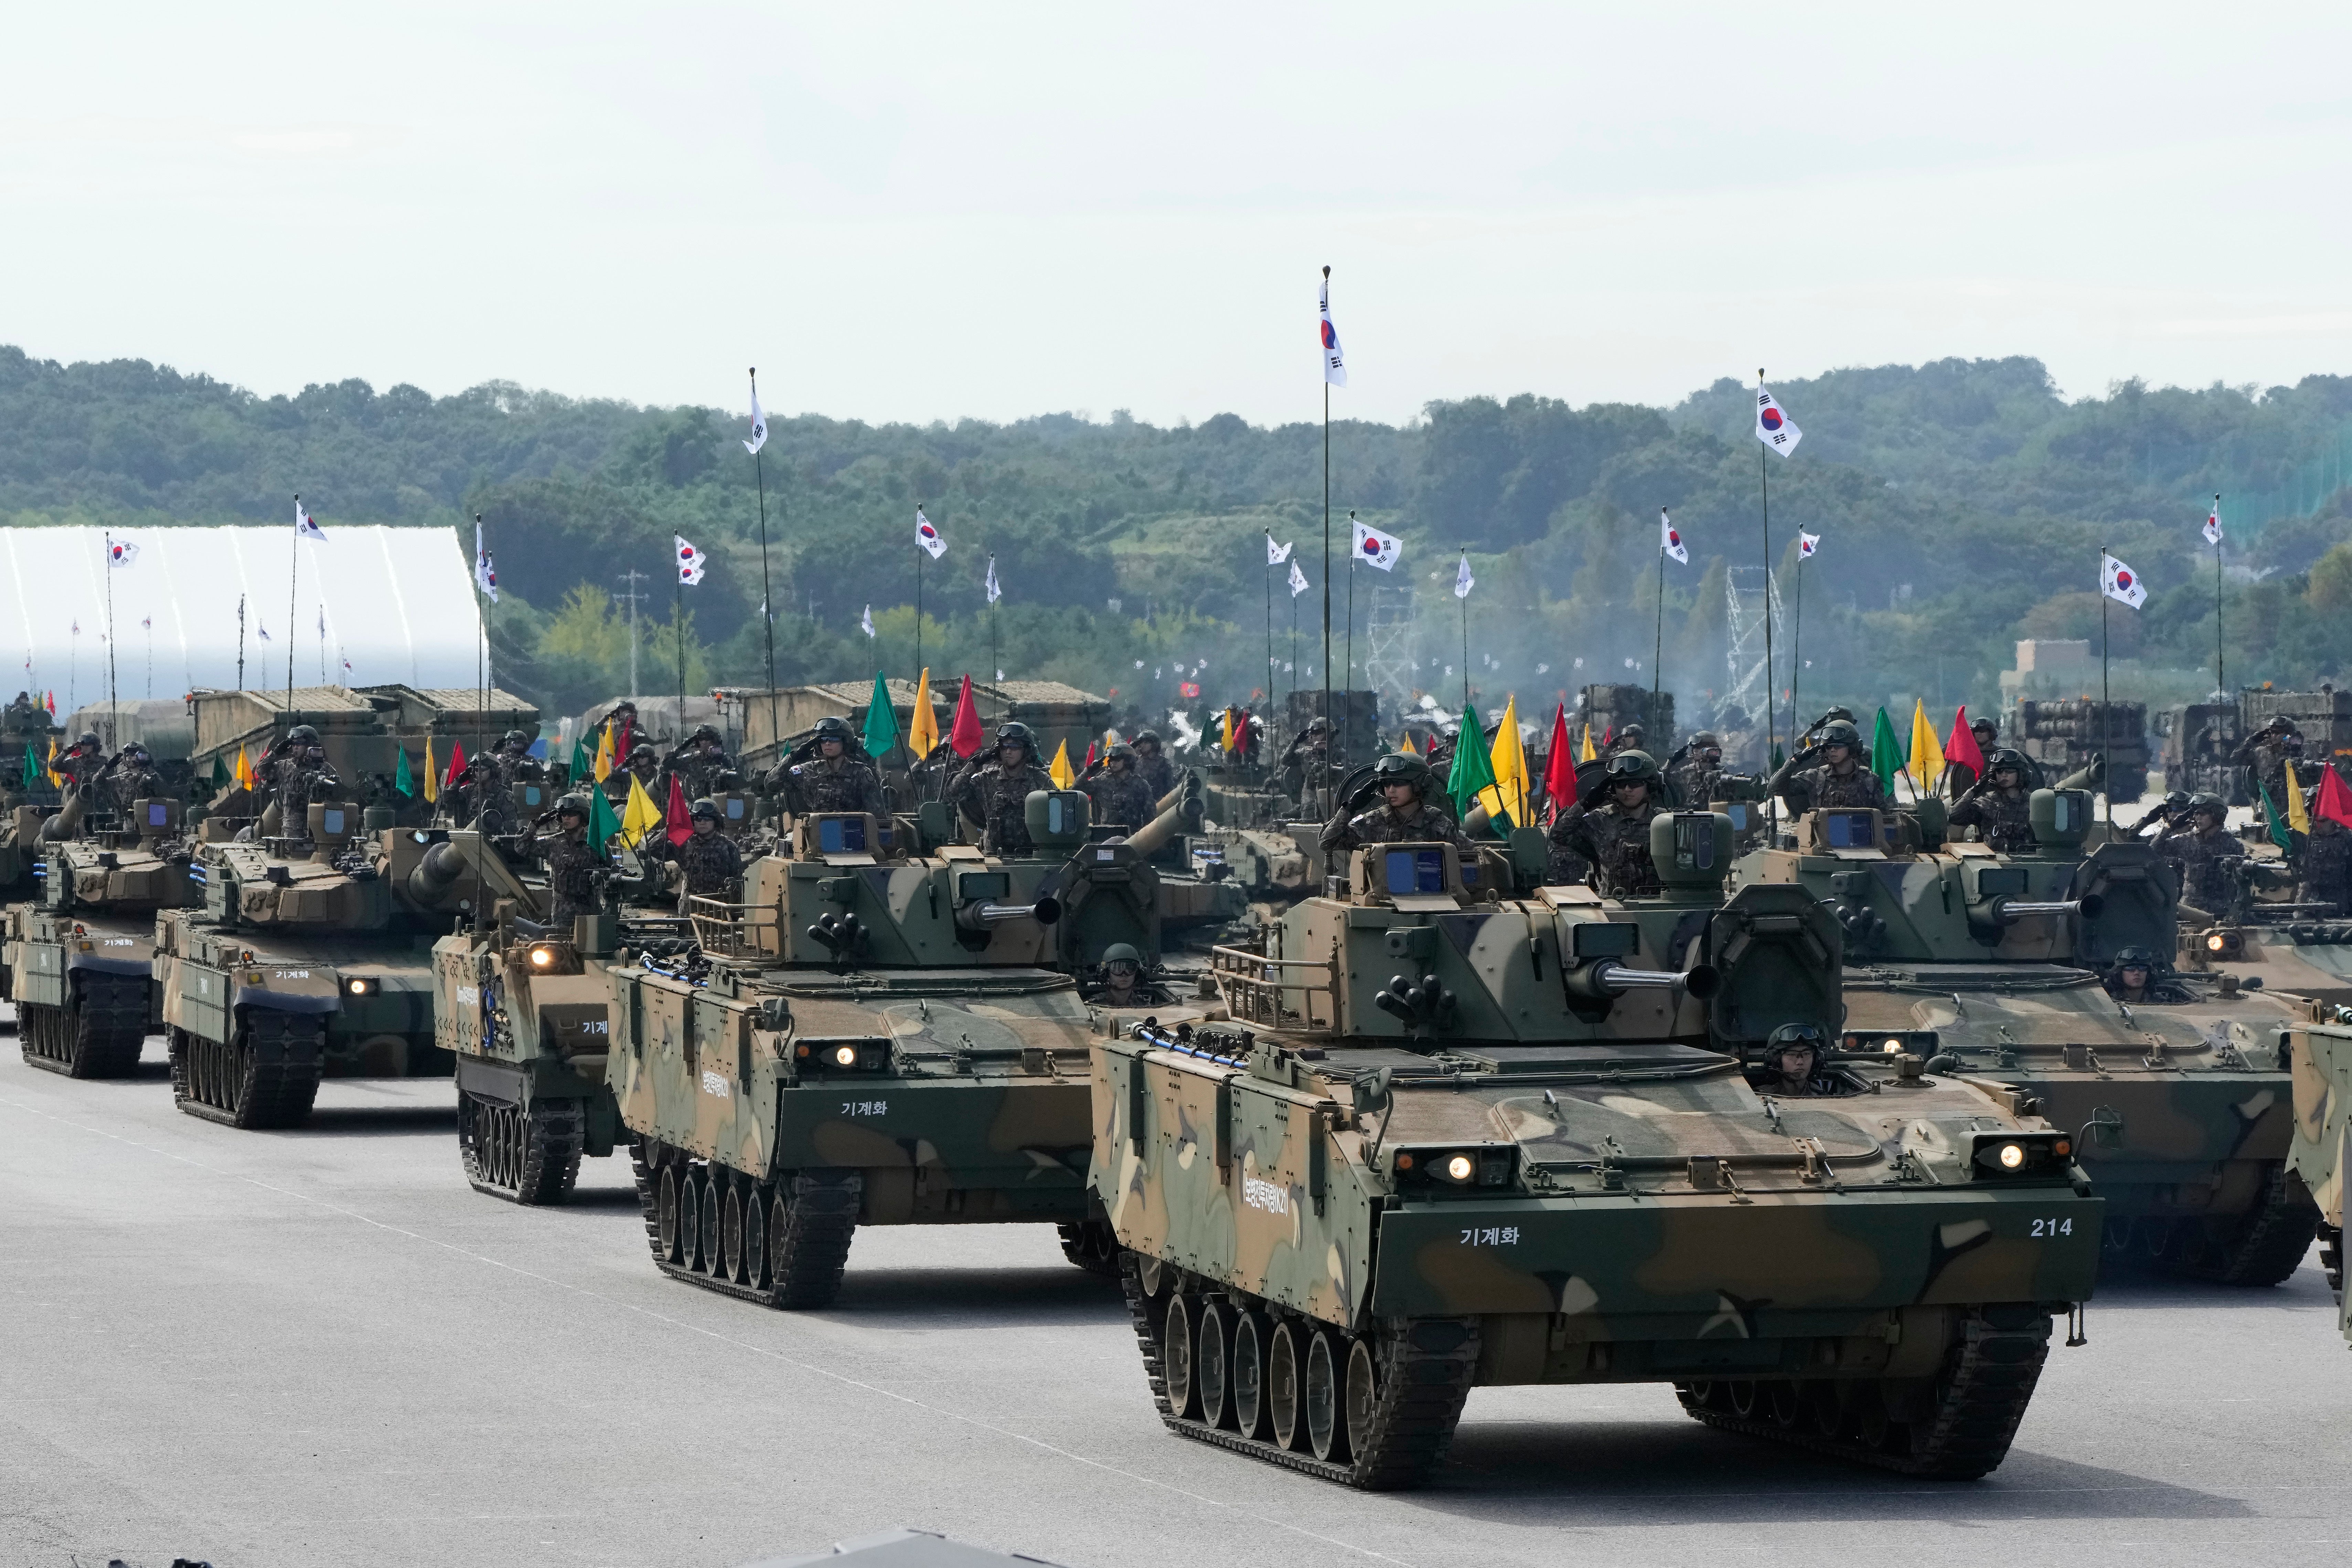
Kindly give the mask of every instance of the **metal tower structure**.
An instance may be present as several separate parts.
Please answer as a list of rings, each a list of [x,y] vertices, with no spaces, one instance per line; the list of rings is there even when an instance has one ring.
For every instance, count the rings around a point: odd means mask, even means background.
[[[1776,700],[1774,684],[1765,668],[1767,607],[1775,645],[1783,640],[1787,628],[1776,577],[1761,566],[1729,567],[1727,572],[1727,684],[1720,707],[1746,710],[1760,727],[1765,704]],[[1774,650],[1776,661],[1786,654],[1776,646]]]
[[[1382,710],[1395,715],[1412,708],[1415,648],[1412,589],[1409,583],[1374,588],[1367,622],[1368,651],[1364,666],[1366,685],[1377,694]]]

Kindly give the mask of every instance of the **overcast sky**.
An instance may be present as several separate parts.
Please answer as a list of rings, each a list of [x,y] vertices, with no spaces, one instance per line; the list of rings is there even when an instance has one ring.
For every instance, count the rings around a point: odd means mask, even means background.
[[[753,363],[771,411],[916,420],[1075,410],[1168,422],[1230,410],[1260,423],[1319,416],[1314,284],[1326,263],[1352,376],[1334,412],[1392,421],[1470,393],[1667,402],[1716,378],[1951,356],[2040,355],[2070,396],[2136,374],[2158,383],[2276,383],[2352,367],[2352,300],[2346,296],[2352,25],[2347,6],[1265,5],[495,5],[40,6],[12,15],[0,79],[0,340],[58,360],[142,356],[273,393],[350,376],[449,393],[494,377],[578,395],[739,405]]]

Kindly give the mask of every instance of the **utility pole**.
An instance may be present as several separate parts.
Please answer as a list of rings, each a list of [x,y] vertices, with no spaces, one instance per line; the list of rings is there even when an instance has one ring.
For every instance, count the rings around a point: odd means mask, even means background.
[[[633,702],[638,696],[638,652],[637,605],[643,595],[636,585],[649,575],[635,570],[616,574],[616,579],[629,584],[629,593],[615,596],[625,598],[629,605],[630,697]]]

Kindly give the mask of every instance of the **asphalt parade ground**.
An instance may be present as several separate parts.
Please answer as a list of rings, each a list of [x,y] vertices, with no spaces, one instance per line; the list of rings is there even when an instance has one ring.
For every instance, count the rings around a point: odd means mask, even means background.
[[[450,1081],[330,1082],[307,1129],[242,1133],[174,1111],[155,1038],[137,1079],[81,1083],[30,1068],[0,1043],[0,1564],[163,1567],[180,1555],[230,1568],[486,1564],[728,1565],[905,1524],[1078,1568],[1402,1564],[1482,1567],[1900,1561],[1907,1564],[2339,1564],[2352,1555],[2352,1366],[2315,1262],[2269,1291],[2128,1279],[2102,1288],[2085,1349],[2056,1350],[2010,1459],[1983,1482],[1937,1485],[1861,1469],[1698,1427],[1662,1386],[1486,1389],[1472,1394],[1451,1461],[1423,1492],[1360,1495],[1169,1436],[1154,1415],[1116,1289],[1065,1265],[1047,1227],[863,1231],[835,1309],[788,1316],[656,1276],[621,1160],[588,1161],[574,1206],[522,1210],[471,1192],[459,1173]]]

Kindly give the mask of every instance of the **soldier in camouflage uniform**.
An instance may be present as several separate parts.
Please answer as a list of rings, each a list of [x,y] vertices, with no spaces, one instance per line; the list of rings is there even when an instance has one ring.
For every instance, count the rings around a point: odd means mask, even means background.
[[[1816,1024],[1790,1023],[1774,1028],[1764,1048],[1762,1071],[1750,1079],[1757,1092],[1780,1098],[1829,1096],[1838,1092],[1837,1081],[1822,1071],[1827,1047],[1824,1033]]]
[[[339,799],[340,779],[329,763],[316,729],[307,724],[292,727],[282,743],[284,752],[264,774],[275,787],[280,813],[279,833],[299,852],[309,847],[308,808],[314,799]]]
[[[656,791],[661,771],[656,752],[650,742],[639,742],[633,746],[622,765],[616,766],[603,784],[609,798],[617,805],[627,799],[630,781],[634,776],[658,805],[663,798]]]
[[[539,833],[530,842],[531,850],[544,858],[548,869],[551,901],[551,926],[567,932],[575,918],[599,913],[602,900],[598,875],[608,866],[602,846],[588,843],[586,834],[591,814],[591,803],[586,795],[575,794],[563,796],[553,809],[554,831]]]
[[[672,847],[665,835],[654,842],[655,854],[677,867],[682,874],[680,909],[688,898],[731,899],[739,886],[742,869],[741,854],[733,841],[719,830],[724,816],[716,800],[706,797],[695,801],[690,812],[691,830],[686,840]]]
[[[1966,762],[1948,762],[1945,773],[1938,784],[1955,803],[1978,783],[1977,770]],[[1981,716],[1970,721],[1969,729],[1980,757],[1990,760],[1996,753],[1997,726],[1992,718]]]
[[[1130,944],[1122,942],[1112,945],[1104,952],[1100,980],[1087,984],[1082,994],[1084,1001],[1111,1008],[1171,1005],[1174,994],[1146,976],[1141,953]]]
[[[52,765],[53,770],[62,775],[68,790],[77,790],[95,782],[110,764],[96,731],[85,731],[72,745],[62,752]],[[86,809],[98,806],[98,798],[94,794],[86,805]]]
[[[1320,844],[1327,855],[1340,854],[1367,845],[1404,842],[1448,842],[1466,849],[1471,847],[1449,814],[1426,801],[1434,780],[1425,762],[1409,753],[1390,753],[1375,763],[1370,782],[1349,801],[1343,803],[1321,832]],[[1382,804],[1362,811],[1376,790]]]
[[[2352,913],[2352,835],[2336,819],[2321,816],[2314,809],[2310,811],[2311,828],[2304,845],[2296,901],[2326,905],[2337,918]],[[2312,792],[2312,805],[2316,806],[2316,791]]]
[[[1324,792],[1336,786],[1339,781],[1334,777],[1330,751],[1332,729],[1328,720],[1318,718],[1311,721],[1305,731],[1292,741],[1277,768],[1277,781],[1283,793],[1305,808],[1321,801]]]
[[[2023,760],[2011,751],[2002,750],[1989,754],[1986,777],[1964,795],[1949,812],[1948,822],[1952,827],[1976,826],[1980,840],[2003,856],[2028,852],[2035,847]]]
[[[1172,761],[1164,755],[1161,739],[1153,730],[1145,729],[1139,731],[1132,740],[1137,760],[1135,772],[1152,791],[1152,798],[1156,802],[1175,787],[1176,771]]]
[[[1137,752],[1131,745],[1123,742],[1113,745],[1079,785],[1091,801],[1091,821],[1096,826],[1119,826],[1132,832],[1152,821],[1157,796],[1137,770]]]
[[[2108,994],[2127,1005],[2179,1005],[2195,1001],[2195,996],[2171,978],[2170,972],[2152,949],[2132,945],[2118,952],[2108,973],[2102,980]]]
[[[2188,815],[2189,826],[2168,833],[2157,842],[2157,852],[2180,868],[2182,899],[2210,915],[2218,916],[2228,907],[2232,892],[2227,862],[2245,856],[2244,846],[2225,830],[2226,808],[2218,795],[2208,793],[2193,796]]]
[[[1861,740],[1857,727],[1848,720],[1830,720],[1818,728],[1819,741],[1792,755],[1766,784],[1766,793],[1784,798],[1793,812],[1836,808],[1891,809],[1894,804],[1884,782],[1861,763]]]
[[[1036,746],[1028,726],[1013,721],[1001,726],[993,751],[976,755],[950,783],[945,796],[952,806],[982,827],[982,847],[989,853],[1008,858],[1026,857],[1034,848],[1026,824],[1025,801],[1030,793],[1055,788],[1051,776],[1035,763]]]
[[[718,774],[734,766],[731,760],[726,755],[719,731],[709,723],[698,726],[687,740],[663,761],[663,773],[678,778],[683,795],[690,801],[709,795]],[[666,788],[655,796],[657,802],[667,795]]]
[[[1650,849],[1650,824],[1659,810],[1658,789],[1661,780],[1655,762],[1645,752],[1632,750],[1610,757],[1601,773],[1579,802],[1558,815],[1550,830],[1551,865],[1548,867],[1548,880],[1559,881],[1553,871],[1568,872],[1579,858],[1593,868],[1601,891],[1618,897],[1659,892],[1661,886]]]
[[[1646,731],[1644,726],[1637,721],[1628,723],[1613,731],[1601,749],[1601,756],[1604,762],[1619,754],[1629,752],[1642,752],[1646,754]]]
[[[2273,718],[2263,729],[2246,738],[2231,755],[2232,764],[2249,769],[2249,793],[2260,805],[2261,792],[2266,791],[2275,810],[2283,814],[2286,811],[2285,772],[2289,759],[2300,762],[2304,745],[2303,738],[2292,721],[2282,716]]]
[[[1754,775],[1733,774],[1723,768],[1720,738],[1712,731],[1697,731],[1680,754],[1682,760],[1667,771],[1675,798],[1687,808],[1699,809],[1715,801],[1755,801],[1763,798],[1762,782]]]
[[[121,822],[130,826],[132,805],[140,799],[167,797],[171,793],[161,774],[154,770],[147,748],[136,742],[125,746],[92,780],[99,786],[94,799],[103,799]]]
[[[771,774],[766,787],[783,795],[787,810],[793,814],[863,812],[880,816],[887,816],[877,771],[857,745],[855,732],[846,719],[830,715],[818,721],[814,729],[814,755],[805,762],[781,765]]]

